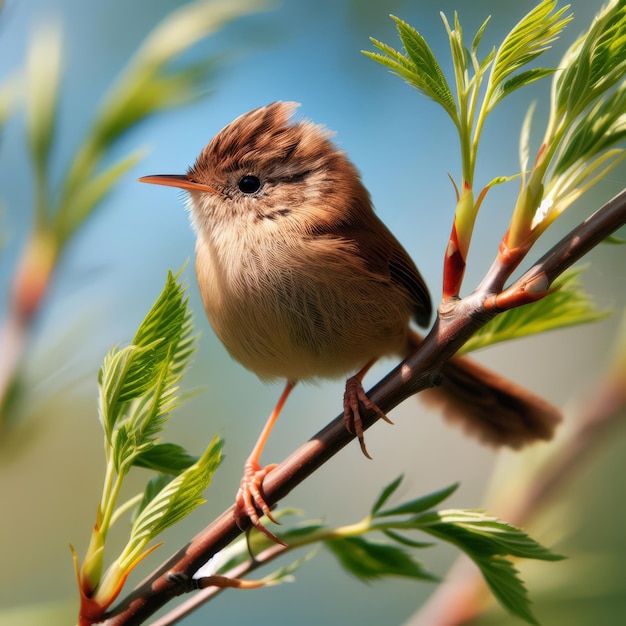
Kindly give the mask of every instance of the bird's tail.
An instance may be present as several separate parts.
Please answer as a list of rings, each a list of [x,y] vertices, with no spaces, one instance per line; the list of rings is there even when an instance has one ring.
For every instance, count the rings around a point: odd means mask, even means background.
[[[537,440],[550,440],[561,419],[561,412],[546,400],[466,357],[454,357],[442,369],[441,386],[423,391],[419,396],[429,404],[440,408],[445,418],[462,425],[466,431],[485,443],[497,446],[504,445],[517,449]],[[411,344],[414,349],[421,341],[421,337],[412,330]]]

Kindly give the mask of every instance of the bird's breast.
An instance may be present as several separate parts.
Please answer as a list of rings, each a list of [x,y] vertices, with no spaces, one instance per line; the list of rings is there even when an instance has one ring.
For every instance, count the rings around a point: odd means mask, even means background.
[[[204,307],[212,327],[233,358],[262,378],[287,378],[297,380],[340,376],[356,371],[373,358],[403,351],[412,306],[407,297],[390,283],[368,273],[363,266],[350,257],[350,247],[344,242],[329,239],[289,241],[276,236],[271,242],[233,240],[227,246],[211,244],[199,236],[196,252],[196,270]]]

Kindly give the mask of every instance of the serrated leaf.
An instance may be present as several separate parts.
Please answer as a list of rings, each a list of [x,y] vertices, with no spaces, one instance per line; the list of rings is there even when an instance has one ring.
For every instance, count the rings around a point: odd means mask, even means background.
[[[202,494],[208,486],[221,461],[221,450],[224,443],[216,436],[196,463],[170,481],[155,495],[151,499],[134,521],[128,545],[133,547],[129,552],[133,554],[143,547],[170,526],[187,516],[204,501]]]
[[[436,513],[429,513],[419,516],[413,520],[415,527],[457,546],[469,556],[480,569],[487,583],[500,603],[512,613],[532,624],[537,623],[531,611],[527,591],[511,562],[504,557],[511,556],[551,561],[561,560],[562,557],[551,552],[539,544],[518,528],[505,523],[481,511],[452,510]]]
[[[151,449],[156,446],[156,436],[162,429],[168,413],[176,407],[177,400],[175,394],[177,388],[170,384],[170,353],[157,370],[152,378],[152,386],[146,394],[132,402],[128,409],[127,425],[133,432],[136,442],[136,448],[133,453],[125,458],[124,462],[134,465],[138,456],[144,455]]]
[[[396,17],[392,16],[396,24],[400,38],[413,65],[416,75],[420,77],[422,88],[427,95],[439,103],[449,112],[456,111],[456,104],[454,98],[439,64],[429,45],[421,34],[415,29],[405,22]]]
[[[176,444],[168,443],[162,443],[154,446],[137,457],[134,462],[135,466],[141,467],[171,475],[176,475],[183,471],[198,461],[198,457],[190,455],[183,447]]]
[[[397,489],[403,480],[404,476],[402,474],[393,481],[383,489],[377,500],[374,504],[371,510],[371,513],[374,517],[378,511],[379,511],[389,498]]]
[[[133,524],[137,518],[151,501],[158,495],[167,484],[172,481],[174,476],[171,474],[158,474],[150,479],[146,485],[142,499],[135,511],[131,520]]]
[[[362,537],[345,537],[325,541],[327,546],[347,571],[362,580],[371,580],[386,576],[396,576],[433,581],[438,580],[435,576],[428,572],[403,549],[390,544],[368,540]]]
[[[623,2],[610,2],[597,14],[590,28],[575,41],[566,53],[560,65],[562,69],[554,84],[556,114],[562,117],[567,113],[570,118],[579,114],[591,103],[622,79],[626,70],[626,7]]]
[[[188,363],[195,346],[195,339],[191,336],[192,328],[190,316],[187,311],[187,298],[182,285],[177,280],[179,273],[175,275],[170,271],[163,291],[141,324],[133,340],[134,345],[151,349],[145,360],[149,362],[143,365],[145,375],[149,374],[149,384],[142,397],[136,397],[128,412],[131,421],[144,438],[151,438],[159,431],[166,416],[177,404],[176,385]]]
[[[169,462],[179,465],[188,461],[173,448],[157,448],[157,452],[150,452],[157,444],[157,436],[169,414],[178,404],[177,385],[195,347],[190,316],[187,312],[187,298],[183,286],[176,281],[180,273],[174,275],[170,270],[163,290],[137,330],[132,345],[122,349],[113,349],[106,356],[98,377],[100,390],[100,417],[108,440],[112,447],[111,456],[115,463],[116,472],[126,473],[134,463],[144,465],[156,462],[156,455],[166,451],[170,453]],[[168,468],[158,467],[167,471],[179,471],[173,465]],[[160,463],[167,460],[165,456],[161,455]]]
[[[166,284],[161,294],[141,324],[135,336],[133,345],[119,350],[113,350],[108,353],[99,374],[100,392],[100,415],[108,439],[112,441],[112,432],[123,413],[127,412],[135,431],[134,439],[139,447],[158,432],[166,415],[175,405],[175,386],[188,362],[194,346],[191,336],[191,323],[187,311],[187,301],[182,286],[177,283],[174,275],[169,271]],[[119,461],[127,461],[129,449],[125,449],[124,454],[114,453]]]
[[[559,153],[554,166],[554,178],[562,175],[569,169],[573,169],[581,163],[586,164],[594,158],[626,139],[626,122],[623,114],[626,109],[626,82],[608,96],[599,100],[579,117],[571,127]]]
[[[150,347],[131,346],[120,349],[114,348],[108,352],[104,359],[98,376],[99,386],[99,398],[100,418],[108,439],[111,440],[113,430],[126,405],[127,399],[142,395],[148,387],[151,371],[147,366],[145,370],[133,366],[138,360],[141,364],[141,359]]]
[[[165,338],[164,344],[173,343],[179,340],[186,317],[186,299],[181,285],[176,282],[180,272],[175,275],[169,270],[165,285],[161,293],[140,325],[133,340],[133,345],[139,346],[154,345],[155,341],[160,341]],[[157,360],[161,360],[163,355],[168,349],[166,345],[161,345]]]
[[[474,561],[478,566],[485,581],[500,604],[513,614],[530,624],[539,625],[530,608],[530,601],[527,590],[516,569],[510,561],[501,557],[492,557],[488,559],[478,559]]]
[[[463,354],[501,342],[562,328],[599,321],[607,316],[608,312],[598,310],[583,291],[578,277],[582,269],[574,269],[566,272],[552,284],[555,291],[533,303],[505,311],[497,316],[473,335],[458,353]]]
[[[521,78],[512,78],[507,81],[509,76],[541,55],[559,35],[561,31],[572,18],[570,14],[566,16],[567,6],[557,10],[557,0],[545,0],[528,12],[507,35],[498,49],[493,63],[488,86],[488,101],[487,110],[491,110],[501,99],[519,87],[546,75],[551,70],[531,70],[520,74]]]
[[[448,487],[419,498],[384,511],[377,511],[376,518],[407,514],[417,514],[430,509],[436,506],[441,502],[448,498],[460,485],[456,483]]]
[[[530,537],[523,531],[480,510],[461,510],[454,509],[421,514],[412,521],[414,527],[456,545],[469,554],[484,557],[498,555],[552,561],[562,560],[564,557],[553,553]]]
[[[494,108],[500,101],[516,90],[538,80],[540,80],[554,74],[557,68],[534,68],[515,75],[511,78],[499,84],[494,90],[490,103],[490,109]]]
[[[425,39],[420,33],[408,24],[394,16],[390,16],[396,23],[399,36],[406,50],[406,55],[399,52],[390,46],[372,38],[370,39],[374,46],[380,50],[382,54],[363,51],[365,55],[388,68],[406,81],[420,92],[441,105],[448,113],[456,123],[457,119],[457,108],[454,98],[440,66]]]

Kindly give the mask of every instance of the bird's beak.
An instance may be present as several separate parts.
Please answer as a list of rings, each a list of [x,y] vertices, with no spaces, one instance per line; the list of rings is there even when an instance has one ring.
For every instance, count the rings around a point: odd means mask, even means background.
[[[165,174],[161,175],[151,175],[142,177],[137,180],[140,182],[175,187],[189,191],[198,191],[219,194],[219,191],[207,185],[192,180],[186,175],[172,175]]]

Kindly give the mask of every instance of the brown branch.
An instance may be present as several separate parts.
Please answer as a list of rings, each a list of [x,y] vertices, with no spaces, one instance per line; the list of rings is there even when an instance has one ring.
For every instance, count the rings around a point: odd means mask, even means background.
[[[418,350],[392,371],[368,392],[368,396],[383,412],[388,412],[408,397],[435,384],[443,364],[461,348],[471,335],[503,309],[496,307],[487,309],[484,304],[495,295],[495,284],[483,280],[479,289],[462,300],[446,300],[440,306],[436,323]],[[189,590],[186,583],[200,566],[235,539],[243,531],[235,525],[232,506],[147,578],[116,607],[107,613],[104,623],[108,626],[140,624],[174,597]],[[534,276],[545,275],[548,281],[546,289],[556,277],[608,235],[626,223],[626,189],[561,240],[521,278],[506,291],[519,290]],[[274,505],[351,441],[354,437],[345,428],[342,414],[299,448],[269,474],[263,484],[265,499],[270,506]],[[371,426],[378,418],[375,413],[363,411],[363,428]]]

